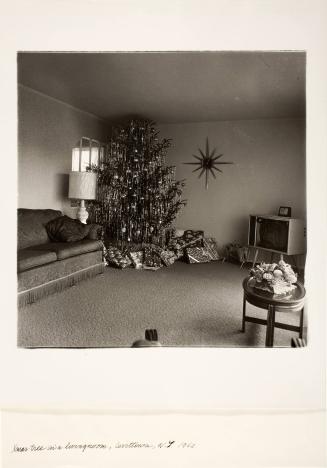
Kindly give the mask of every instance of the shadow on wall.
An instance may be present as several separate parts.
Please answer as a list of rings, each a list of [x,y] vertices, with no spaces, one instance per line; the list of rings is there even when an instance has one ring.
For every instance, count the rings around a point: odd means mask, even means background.
[[[55,186],[57,190],[56,196],[60,199],[68,200],[69,180],[69,174],[56,174],[56,184]]]
[[[68,198],[69,186],[69,174],[65,174],[61,173],[62,174],[56,174],[55,178],[56,180],[56,193],[57,199],[62,200],[61,207],[61,211],[66,215],[72,218],[76,218],[76,210],[77,210],[76,206],[72,206],[71,200]]]

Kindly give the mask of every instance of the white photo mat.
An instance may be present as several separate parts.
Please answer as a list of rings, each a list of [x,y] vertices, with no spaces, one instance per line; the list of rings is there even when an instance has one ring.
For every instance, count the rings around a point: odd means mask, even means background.
[[[5,409],[16,409],[18,413],[5,413],[3,419],[3,448],[7,466],[29,466],[28,456],[17,465],[8,450],[14,441],[12,424],[18,417],[17,435],[38,434],[34,417],[19,414],[24,410],[41,412],[46,421],[56,420],[56,410],[80,414],[79,427],[101,433],[101,427],[88,423],[93,412],[109,411],[175,413],[168,425],[180,423],[180,434],[188,434],[188,422],[180,414],[204,413],[197,422],[199,440],[203,441],[204,433],[210,441],[212,434],[205,414],[223,411],[235,415],[235,432],[238,442],[243,446],[238,418],[246,411],[250,426],[256,414],[260,419],[265,409],[265,425],[253,425],[253,432],[243,427],[243,435],[251,446],[256,433],[256,444],[267,443],[262,428],[269,427],[276,414],[289,412],[290,445],[298,447],[308,465],[321,463],[301,441],[294,419],[294,410],[304,414],[299,427],[310,419],[318,455],[323,447],[325,396],[326,340],[326,209],[327,47],[326,2],[304,0],[192,1],[181,0],[168,2],[95,0],[74,2],[61,0],[24,2],[15,0],[4,4],[1,33],[1,137],[3,154],[2,213],[6,222],[1,234],[3,249],[1,274],[2,296],[1,330],[2,364],[1,406]],[[16,252],[17,136],[17,97],[16,52],[29,51],[261,50],[303,50],[307,52],[307,228],[308,250],[306,272],[307,305],[309,320],[309,345],[301,349],[219,349],[215,348],[161,349],[106,349],[76,350],[54,349],[18,349],[16,345]],[[232,459],[223,447],[209,445],[202,453],[202,458],[212,446],[212,458],[202,459],[213,463],[206,466],[232,466],[244,466],[245,457]],[[157,415],[148,423],[140,415],[139,422],[140,430],[155,436],[166,423]],[[272,453],[266,452],[268,467],[282,461]],[[50,460],[47,466],[69,466],[69,460]],[[160,458],[156,466],[171,464],[172,460]],[[49,431],[57,435],[58,425],[48,425]],[[73,466],[93,466],[75,460]],[[116,422],[108,416],[113,432]],[[281,418],[280,427],[283,432],[286,423]],[[292,466],[299,460],[289,459]],[[115,466],[123,466],[123,458]],[[135,433],[126,431],[127,438]],[[223,420],[217,415],[217,424]]]

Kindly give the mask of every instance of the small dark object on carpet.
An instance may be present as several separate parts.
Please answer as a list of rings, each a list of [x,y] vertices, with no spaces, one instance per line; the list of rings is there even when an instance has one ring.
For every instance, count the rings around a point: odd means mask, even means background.
[[[158,334],[156,329],[146,329],[145,332],[145,340],[141,339],[142,340],[138,340],[133,343],[132,347],[160,347],[162,346],[160,342],[158,340]]]

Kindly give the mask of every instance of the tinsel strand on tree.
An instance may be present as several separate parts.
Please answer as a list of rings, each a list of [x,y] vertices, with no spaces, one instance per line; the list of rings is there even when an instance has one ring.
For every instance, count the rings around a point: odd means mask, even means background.
[[[165,158],[171,142],[168,138],[160,140],[154,122],[139,120],[132,120],[127,127],[114,128],[104,159],[99,167],[91,169],[98,171],[98,196],[93,208],[93,220],[103,226],[106,237],[120,243],[146,243],[163,238],[166,230],[172,223],[181,207],[187,203],[182,198],[182,189],[185,181],[175,181],[175,166],[165,166]]]

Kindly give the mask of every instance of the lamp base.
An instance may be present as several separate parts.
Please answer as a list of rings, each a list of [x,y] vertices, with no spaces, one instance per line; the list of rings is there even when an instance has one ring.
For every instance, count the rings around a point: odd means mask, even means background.
[[[85,205],[85,201],[83,200],[81,200],[80,206],[77,212],[77,218],[81,223],[86,224],[87,219],[89,215],[86,209]]]

